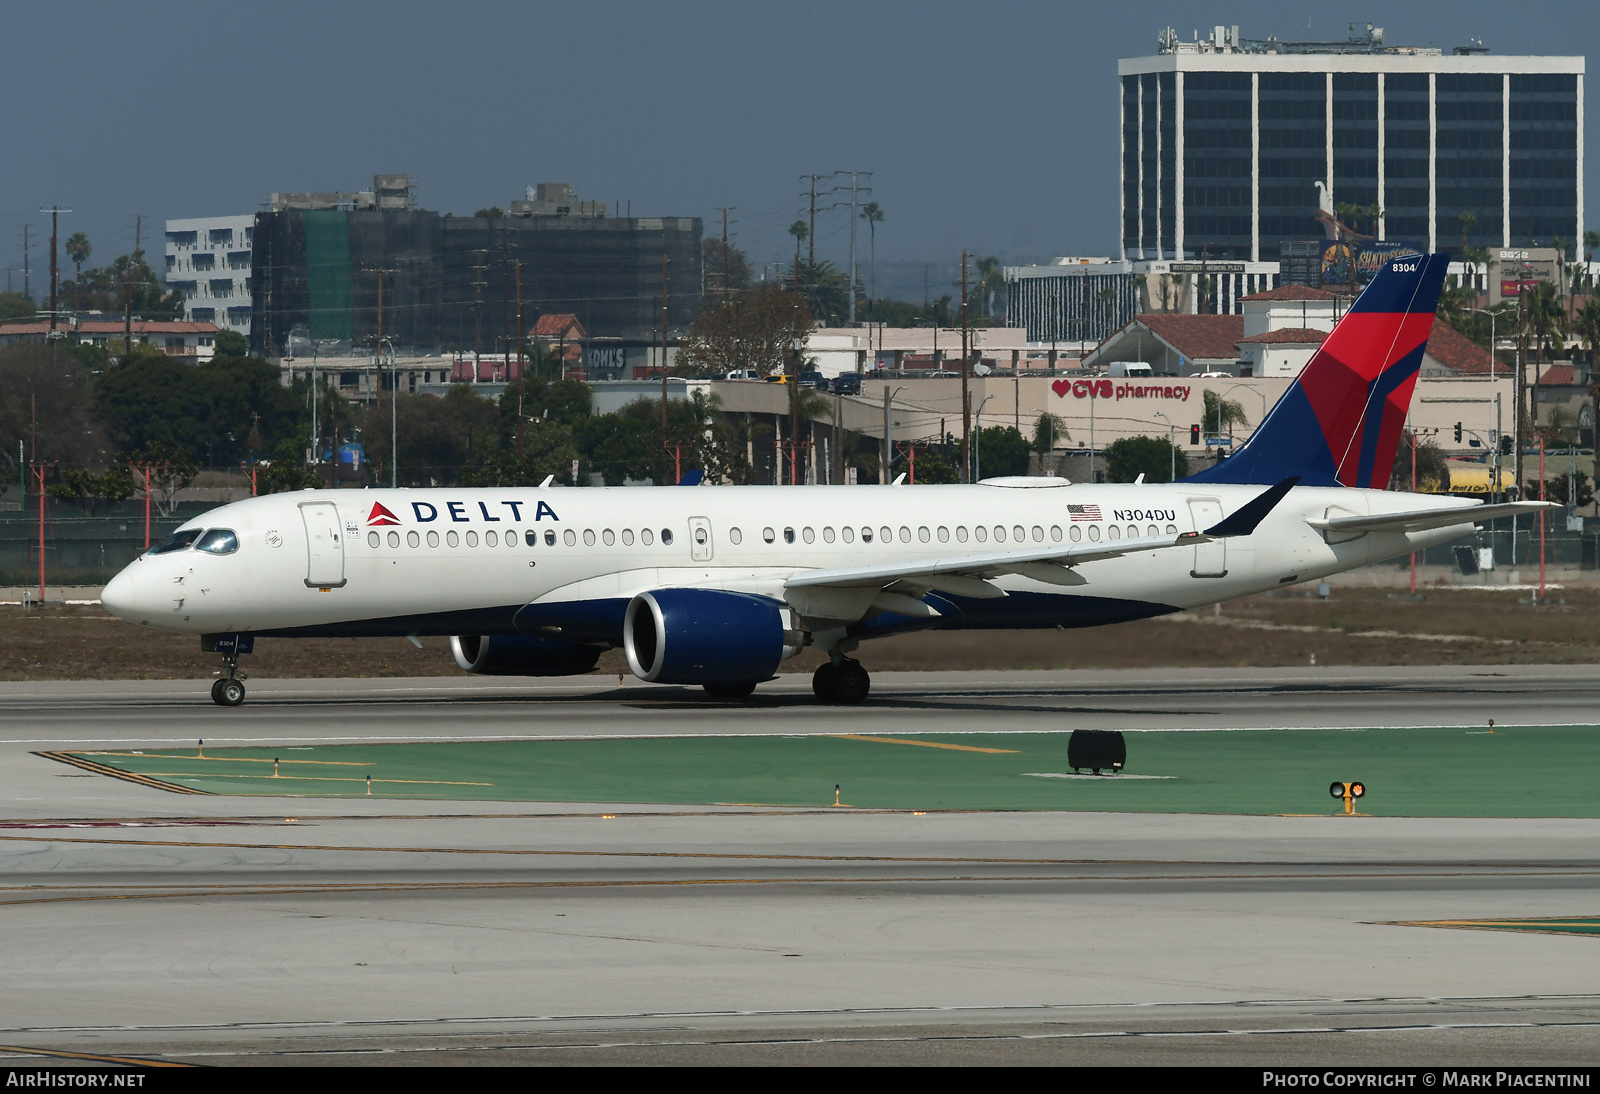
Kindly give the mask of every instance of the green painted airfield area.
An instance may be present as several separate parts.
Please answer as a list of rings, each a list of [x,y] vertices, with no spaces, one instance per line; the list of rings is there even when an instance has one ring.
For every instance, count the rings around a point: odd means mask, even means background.
[[[1327,788],[1334,781],[1362,780],[1369,791],[1356,807],[1364,815],[1399,817],[1600,817],[1600,727],[1568,726],[1261,730],[1127,733],[1128,767],[1120,775],[1076,775],[1068,764],[1068,733],[635,737],[254,748],[123,749],[49,754],[92,770],[193,793],[239,796],[365,797],[370,796],[401,799],[820,807],[842,806],[854,809],[1020,811],[1025,810],[1323,815],[1344,812]]]

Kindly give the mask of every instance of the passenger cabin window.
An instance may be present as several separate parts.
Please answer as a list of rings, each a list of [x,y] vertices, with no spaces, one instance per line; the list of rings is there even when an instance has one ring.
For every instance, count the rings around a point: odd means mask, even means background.
[[[454,530],[448,530],[445,535],[446,545],[451,548],[456,548],[459,544],[459,534]]]
[[[795,533],[793,527],[785,527],[783,534],[784,541],[789,544],[793,544],[795,540]]]
[[[1070,539],[1074,542],[1079,542],[1081,538],[1081,532],[1080,527],[1076,525],[1071,525],[1069,531]]]
[[[740,529],[736,527],[729,528],[729,539],[732,544],[737,545],[742,542],[742,533]]]
[[[635,535],[632,529],[624,529],[621,534],[621,538],[624,545],[631,546],[635,540]]]
[[[988,533],[985,527],[980,525],[975,527],[974,532],[974,537],[978,543],[987,542],[988,537]]]
[[[968,538],[968,530],[963,526],[958,526],[955,533],[957,541],[963,543],[967,542]]]
[[[217,555],[225,555],[237,552],[239,544],[237,535],[232,530],[222,529],[213,529],[205,533],[198,541],[195,546],[196,550]]]
[[[412,530],[407,532],[406,537],[408,546],[412,548],[416,548],[420,546],[420,536],[416,531]]]
[[[387,536],[388,544],[390,548],[398,548],[400,544],[400,537],[398,532],[394,531],[390,531]]]
[[[640,538],[643,545],[652,545],[654,541],[654,535],[651,529],[646,528],[640,531]]]
[[[665,528],[661,530],[661,541],[663,545],[671,545],[673,541],[673,534],[670,528]]]
[[[576,535],[575,531],[571,529],[567,529],[564,533],[563,538],[565,545],[570,547],[576,545]]]
[[[553,529],[545,531],[545,541],[546,545],[551,547],[555,546],[557,541],[556,533]]]
[[[590,529],[585,529],[583,533],[583,538],[585,546],[593,546],[595,543],[595,533]]]
[[[538,545],[538,535],[536,531],[532,529],[528,529],[525,533],[525,541],[527,546],[534,547]]]
[[[810,544],[814,542],[815,538],[815,534],[813,529],[809,527],[805,527],[802,531],[802,537],[805,543]]]
[[[612,546],[615,542],[615,537],[613,531],[605,528],[602,532],[602,541],[605,546]]]
[[[841,529],[841,536],[844,543],[852,543],[855,537],[854,530],[847,526]]]
[[[381,542],[379,533],[375,531],[369,531],[367,538],[370,547],[375,548],[379,547]]]
[[[873,539],[873,530],[869,527],[863,527],[861,531],[861,538],[864,543],[871,543]]]
[[[775,541],[775,534],[773,529],[769,527],[763,529],[763,538],[766,543],[771,544]]]
[[[149,551],[150,555],[156,555],[187,550],[202,534],[203,529],[189,529],[175,532]]]
[[[496,531],[492,530],[487,530],[484,535],[484,540],[485,546],[492,547],[498,545],[498,537]]]
[[[440,540],[438,532],[430,530],[427,534],[427,543],[430,548],[438,548]]]

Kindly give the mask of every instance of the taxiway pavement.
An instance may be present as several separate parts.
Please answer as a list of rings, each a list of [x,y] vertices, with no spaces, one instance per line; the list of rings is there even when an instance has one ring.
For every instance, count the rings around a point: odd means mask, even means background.
[[[60,1052],[193,1063],[1110,1062],[1594,1064],[1600,1017],[1589,938],[1400,925],[1429,920],[1594,915],[1600,906],[1600,821],[1261,817],[1074,813],[916,813],[643,806],[633,803],[467,803],[178,796],[81,772],[33,755],[36,750],[227,744],[664,733],[880,733],[1088,728],[1225,728],[1592,723],[1600,686],[1593,670],[1557,668],[879,675],[867,707],[817,708],[803,678],[766,685],[748,708],[710,702],[689,691],[595,680],[512,683],[498,680],[255,682],[244,708],[219,710],[196,683],[0,684],[0,1057],[38,1062]]]

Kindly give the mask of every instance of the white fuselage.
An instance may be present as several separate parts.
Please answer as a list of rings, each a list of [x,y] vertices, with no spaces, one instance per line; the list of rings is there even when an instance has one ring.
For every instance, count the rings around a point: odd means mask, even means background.
[[[238,549],[220,556],[191,549],[143,555],[115,578],[103,595],[110,612],[142,626],[187,633],[451,634],[509,632],[514,612],[526,604],[554,610],[621,600],[666,586],[732,590],[786,600],[785,581],[810,571],[923,560],[1204,530],[1261,493],[1263,487],[1213,484],[1067,484],[1035,479],[963,486],[463,489],[308,491],[259,497],[216,508],[184,526],[236,532]],[[1068,588],[1013,574],[992,579],[1009,597],[984,601],[980,626],[1050,626],[1106,621],[1074,615],[1074,598],[1129,602],[1130,617],[1198,606],[1321,577],[1456,538],[1472,528],[1467,512],[1459,525],[1424,532],[1327,535],[1306,520],[1430,509],[1473,508],[1460,499],[1355,489],[1296,487],[1249,536],[1086,562],[1074,568],[1082,583]],[[1007,623],[1007,604],[1031,592],[1034,616]],[[1037,618],[1040,595],[1060,605],[1060,618]]]

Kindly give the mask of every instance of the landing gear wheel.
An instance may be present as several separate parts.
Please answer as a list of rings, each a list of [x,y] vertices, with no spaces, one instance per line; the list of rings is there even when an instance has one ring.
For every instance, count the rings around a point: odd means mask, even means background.
[[[864,701],[870,691],[870,676],[860,663],[852,660],[847,660],[835,667],[833,683],[833,701],[845,705],[857,705]]]
[[[838,676],[837,668],[830,661],[821,665],[814,674],[812,683],[814,694],[819,701],[825,704],[832,704],[838,702],[836,695],[836,688]]]
[[[237,706],[243,703],[245,695],[245,688],[242,681],[232,678],[215,681],[212,690],[213,701],[222,706]]]
[[[735,683],[707,683],[702,685],[704,689],[710,696],[720,699],[743,699],[752,694],[756,686],[756,681]]]

